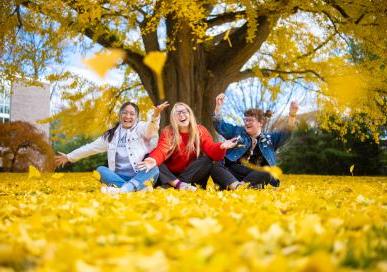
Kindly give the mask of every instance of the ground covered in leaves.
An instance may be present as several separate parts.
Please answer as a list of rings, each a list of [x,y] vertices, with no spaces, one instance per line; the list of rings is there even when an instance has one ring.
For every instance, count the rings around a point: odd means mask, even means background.
[[[100,184],[91,173],[75,173],[54,176],[50,174],[28,179],[28,174],[0,174],[0,270],[79,271],[242,271],[285,271],[290,270],[307,271],[364,270],[387,271],[387,177],[283,176],[280,189],[270,188],[259,191],[243,189],[234,192],[217,190],[211,185],[207,191],[189,192],[157,189],[152,192],[143,192],[112,196],[100,193]]]

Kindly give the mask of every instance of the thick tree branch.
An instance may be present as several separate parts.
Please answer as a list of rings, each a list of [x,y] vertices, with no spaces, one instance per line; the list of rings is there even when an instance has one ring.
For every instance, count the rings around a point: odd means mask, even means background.
[[[231,35],[236,32],[239,28],[231,28],[215,36],[214,35],[211,41],[206,42],[206,46],[207,44],[209,48],[215,46],[224,39],[226,32],[229,31],[229,35]]]
[[[145,49],[146,52],[148,53],[152,51],[160,51],[160,48],[157,35],[157,30],[149,32],[144,32],[143,28],[142,30],[141,28],[141,33]]]
[[[254,38],[250,43],[246,39],[248,28],[247,23],[246,23],[232,34],[229,36],[232,46],[230,48],[228,41],[223,41],[207,54],[210,61],[208,69],[214,74],[225,78],[226,84],[228,77],[232,83],[234,75],[238,75],[239,71],[243,66],[251,57],[254,54],[258,51],[262,44],[267,38],[270,32],[270,24],[267,16],[260,16],[257,20],[257,30]]]
[[[158,15],[153,15],[152,17],[146,18],[143,21],[140,25],[140,30],[145,49],[146,52],[148,53],[152,51],[160,51],[160,47],[158,39],[157,30],[157,26],[153,28],[155,29],[153,30],[148,30],[152,28],[152,27],[147,26],[148,22],[152,20],[153,17]],[[155,9],[159,8],[156,5]],[[156,13],[156,10],[153,12]],[[149,29],[146,28],[149,27]]]
[[[96,38],[94,30],[92,27],[85,28],[85,29],[83,34],[93,40],[94,40],[101,45],[106,48],[118,48],[123,49],[126,53],[126,58],[124,59],[124,63],[130,65],[139,75],[142,80],[142,76],[147,75],[147,76],[152,75],[150,70],[147,68],[143,62],[143,56],[126,48],[117,37],[117,36],[106,31],[102,34],[99,34]],[[145,86],[145,82],[144,83]]]
[[[236,20],[238,16],[243,17],[246,13],[246,11],[242,10],[244,11],[229,12],[217,15],[209,16],[210,17],[206,22],[209,28],[227,23],[232,22]]]

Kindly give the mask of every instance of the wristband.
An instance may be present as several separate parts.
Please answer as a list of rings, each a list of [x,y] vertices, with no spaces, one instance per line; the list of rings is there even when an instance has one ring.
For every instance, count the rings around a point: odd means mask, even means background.
[[[175,187],[177,189],[179,189],[182,182],[182,181],[179,180],[176,184]]]

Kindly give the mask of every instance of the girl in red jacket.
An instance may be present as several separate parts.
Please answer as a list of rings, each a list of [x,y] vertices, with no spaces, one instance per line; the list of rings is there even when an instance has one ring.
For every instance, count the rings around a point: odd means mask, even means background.
[[[177,102],[171,110],[170,119],[170,125],[164,128],[161,133],[157,146],[144,161],[138,164],[139,169],[146,170],[158,165],[160,173],[159,180],[163,185],[168,184],[176,189],[196,191],[196,187],[192,184],[198,184],[204,188],[206,187],[207,180],[210,174],[215,182],[223,188],[233,189],[237,188],[240,184],[237,179],[220,164],[216,162],[223,159],[227,149],[235,147],[237,143],[236,139],[231,139],[221,143],[215,143],[207,129],[204,126],[197,124],[195,117],[191,108],[185,103]]]

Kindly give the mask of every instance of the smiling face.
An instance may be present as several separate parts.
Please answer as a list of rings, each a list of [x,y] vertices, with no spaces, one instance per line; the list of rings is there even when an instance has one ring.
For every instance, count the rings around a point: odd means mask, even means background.
[[[177,105],[175,109],[173,115],[174,113],[173,119],[174,117],[175,122],[179,128],[184,129],[188,128],[188,127],[190,123],[190,113],[188,109],[183,105]]]
[[[262,123],[258,121],[255,117],[249,116],[245,116],[244,119],[245,129],[248,135],[252,137],[256,137],[257,136],[261,133],[262,127]]]
[[[120,111],[120,123],[122,126],[122,127],[127,129],[133,127],[133,126],[136,122],[138,117],[138,115],[135,108],[132,105],[128,105]]]

